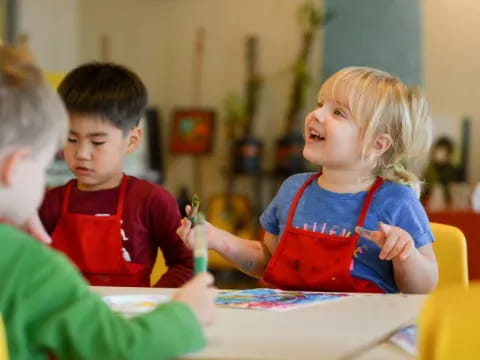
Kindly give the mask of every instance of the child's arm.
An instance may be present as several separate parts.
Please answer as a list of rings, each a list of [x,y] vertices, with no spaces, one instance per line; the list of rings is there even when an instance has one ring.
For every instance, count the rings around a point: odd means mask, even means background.
[[[193,262],[192,253],[178,237],[176,231],[181,219],[181,215],[178,206],[177,202],[173,195],[157,185],[149,195],[147,211],[148,220],[146,222],[150,238],[154,241],[161,250],[167,267],[167,270],[154,285],[154,287],[178,287],[182,285],[193,276]]]
[[[379,231],[370,231],[363,228],[357,227],[356,230],[360,235],[374,242],[382,249],[379,255],[380,260],[392,260],[394,271],[395,281],[400,291],[406,293],[427,293],[434,289],[438,281],[438,267],[431,243],[416,249],[413,239],[409,233],[398,227],[379,222]]]
[[[80,274],[65,257],[36,242],[22,232],[10,227],[2,227],[2,239],[10,240],[3,242],[0,265],[2,301],[10,303],[23,316],[11,316],[4,318],[14,344],[12,358],[43,358],[40,353],[50,350],[56,354],[58,359],[144,359],[175,358],[185,353],[197,350],[206,344],[201,325],[208,325],[214,319],[216,290],[212,288],[213,278],[205,273],[196,277],[172,297],[174,301],[160,306],[152,312],[127,320],[111,312],[103,300],[91,291]]]
[[[436,286],[438,282],[438,267],[431,243],[418,248],[413,247],[410,255],[406,260],[402,260],[397,256],[392,259],[395,277],[395,281],[399,289],[404,293],[419,293],[423,294],[431,292]]]
[[[217,228],[206,221],[208,247],[222,255],[240,270],[247,274],[258,278],[262,277],[265,268],[269,261],[277,243],[277,236],[269,233],[265,234],[263,241],[249,240],[241,238],[218,228]],[[194,242],[193,231],[191,227],[191,222],[186,218],[182,218],[181,225],[177,230],[177,235],[186,243],[189,248],[193,248]],[[186,208],[188,213],[189,207]]]

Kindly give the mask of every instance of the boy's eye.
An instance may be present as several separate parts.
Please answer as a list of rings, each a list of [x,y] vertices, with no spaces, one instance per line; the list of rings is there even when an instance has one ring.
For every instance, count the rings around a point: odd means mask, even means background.
[[[92,141],[92,144],[95,146],[100,146],[105,144],[105,142],[98,142]]]
[[[69,138],[66,140],[70,143],[76,143],[77,141],[77,140],[73,138]]]

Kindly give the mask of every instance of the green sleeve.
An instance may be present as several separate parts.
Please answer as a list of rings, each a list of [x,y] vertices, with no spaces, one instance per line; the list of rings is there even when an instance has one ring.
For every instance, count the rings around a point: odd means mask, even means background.
[[[7,280],[12,284],[12,296],[6,301],[11,308],[15,308],[18,316],[9,317],[6,323],[10,346],[12,342],[11,354],[13,359],[16,349],[23,353],[26,346],[31,351],[30,355],[24,357],[30,359],[41,359],[46,357],[35,355],[44,354],[49,350],[61,359],[166,359],[202,348],[205,344],[202,330],[193,312],[183,303],[173,302],[160,306],[152,312],[132,319],[125,319],[111,311],[100,297],[91,291],[81,276],[63,256],[36,242],[23,233],[16,231],[9,241],[15,241],[17,245],[15,257],[11,256],[12,262],[7,266],[13,269]],[[2,254],[0,258],[0,271],[4,271],[7,260]],[[5,300],[5,296],[2,289],[1,299]],[[3,279],[7,274],[0,274]],[[0,238],[4,235],[0,230]],[[12,330],[10,337],[10,326]]]

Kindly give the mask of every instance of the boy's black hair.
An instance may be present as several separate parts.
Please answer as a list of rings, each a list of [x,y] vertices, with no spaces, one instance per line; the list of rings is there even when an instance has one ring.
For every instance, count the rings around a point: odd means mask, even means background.
[[[58,91],[65,104],[67,110],[71,113],[86,115],[99,115],[127,134],[130,129],[138,125],[146,108],[148,99],[146,87],[137,75],[127,68],[117,64],[102,62],[91,62],[80,66],[68,73],[59,86]]]

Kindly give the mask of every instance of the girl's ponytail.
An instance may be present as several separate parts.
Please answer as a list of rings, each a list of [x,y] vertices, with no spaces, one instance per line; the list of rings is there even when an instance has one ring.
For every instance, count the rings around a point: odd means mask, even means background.
[[[428,106],[425,98],[418,87],[404,87],[404,97],[408,110],[403,113],[401,117],[402,128],[409,130],[400,132],[403,136],[398,137],[394,139],[397,143],[390,159],[391,163],[380,165],[378,171],[378,175],[388,180],[404,184],[410,187],[420,196],[420,188],[421,182],[411,169],[421,169],[425,164],[432,139],[431,126],[431,120],[429,114]]]
[[[414,190],[419,198],[421,190],[420,186],[421,182],[417,176],[412,172],[406,169],[404,165],[400,162],[398,162],[388,166],[383,169],[379,175],[386,180],[399,183],[406,185],[410,187]]]

